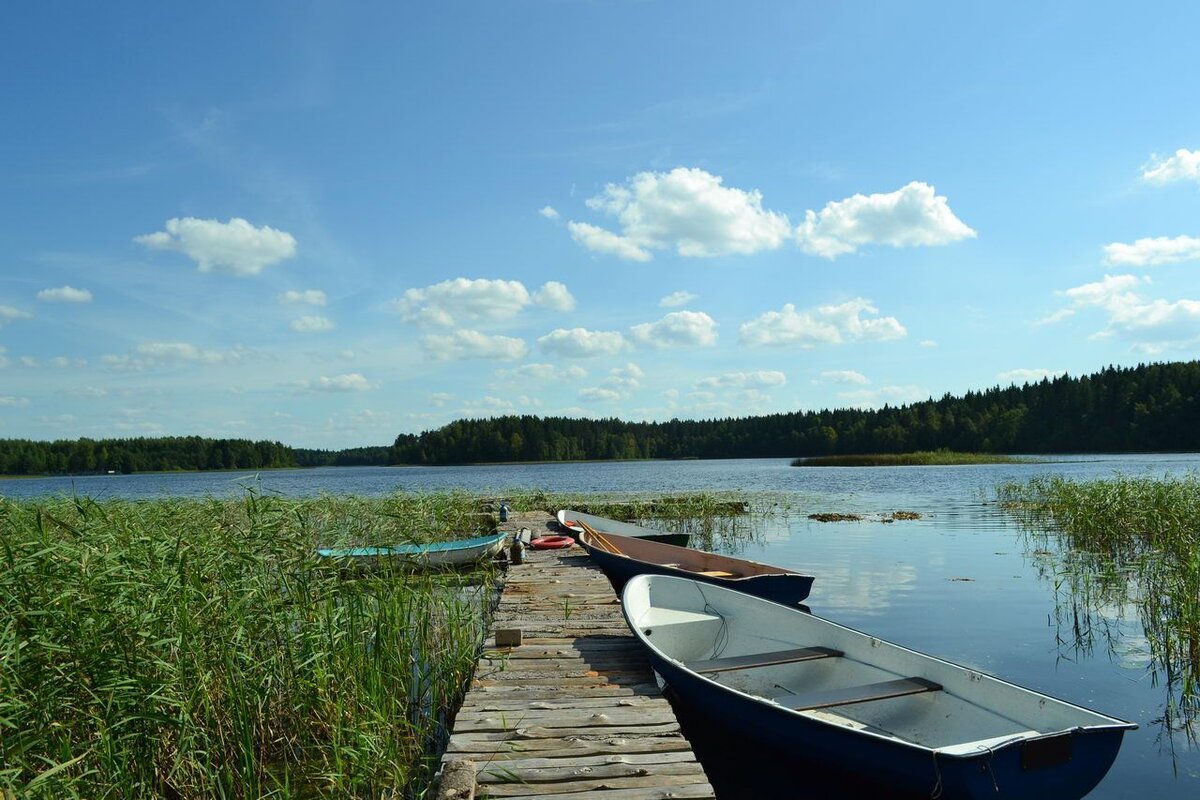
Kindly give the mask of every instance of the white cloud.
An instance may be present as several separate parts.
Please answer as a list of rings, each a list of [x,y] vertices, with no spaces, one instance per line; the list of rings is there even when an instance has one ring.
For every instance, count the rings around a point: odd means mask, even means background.
[[[430,356],[437,360],[491,359],[500,360],[516,360],[525,357],[528,351],[525,341],[521,339],[499,335],[489,335],[473,330],[459,330],[447,335],[433,334],[421,337],[421,345]]]
[[[611,369],[608,376],[602,382],[604,386],[620,391],[633,391],[639,388],[645,372],[637,365],[631,362],[624,366]]]
[[[1020,368],[999,373],[996,378],[1003,383],[1021,384],[1030,383],[1036,383],[1046,378],[1054,378],[1065,374],[1067,370],[1054,370],[1039,368]]]
[[[580,327],[570,329],[557,329],[537,339],[539,346],[544,352],[570,358],[585,358],[619,353],[628,345],[620,332],[612,331],[593,331]]]
[[[227,355],[217,351],[204,350],[189,343],[181,342],[149,342],[137,345],[136,352],[141,356],[150,360],[162,362],[185,362],[215,364],[228,360]]]
[[[325,317],[317,315],[306,315],[292,321],[289,326],[291,330],[303,333],[309,333],[326,332],[334,329],[335,325],[332,321]]]
[[[568,311],[574,308],[575,300],[565,285],[556,281],[548,281],[535,293],[531,294],[520,281],[496,279],[469,279],[460,277],[422,288],[408,289],[403,296],[392,301],[391,307],[400,313],[404,320],[449,327],[464,322],[491,322],[511,319],[532,303],[555,310]]]
[[[514,405],[508,400],[489,395],[477,400],[465,403],[458,413],[463,416],[486,415],[492,415],[511,412],[515,409]]]
[[[571,222],[568,226],[576,241],[595,251],[615,254],[623,258],[640,261],[650,260],[652,250],[672,249],[684,257],[705,257],[751,253],[778,248],[790,236],[790,224],[786,216],[763,209],[761,193],[724,186],[722,178],[700,169],[678,167],[667,173],[643,172],[629,178],[624,185],[608,184],[601,194],[586,201],[589,208],[616,218],[621,230],[619,234],[585,223]]]
[[[938,343],[935,341],[930,339],[926,339],[919,342],[919,346],[926,348],[933,348],[938,346]]]
[[[36,357],[25,355],[19,358],[19,363],[26,368],[36,368],[40,367],[40,363]]]
[[[321,376],[312,380],[302,381],[296,384],[297,388],[304,391],[330,393],[338,393],[361,392],[373,389],[375,385],[368,381],[365,376],[360,373],[348,373],[334,376]]]
[[[879,244],[898,247],[943,245],[977,236],[976,232],[956,217],[949,207],[946,196],[936,196],[934,186],[915,180],[895,192],[866,195],[858,194],[841,201],[830,202],[819,212],[807,211],[805,221],[798,226],[795,233],[796,240],[804,252],[831,259],[840,255],[854,253],[864,245]]]
[[[0,396],[0,407],[8,407],[12,408],[19,407],[26,407],[29,403],[29,399],[25,397],[11,396]]]
[[[543,382],[582,379],[588,375],[587,370],[575,365],[562,366],[545,363],[530,363],[508,370],[496,370],[495,377],[497,381],[511,382],[526,381],[539,381]]]
[[[576,301],[563,282],[548,281],[531,297],[534,304],[553,310],[566,312],[573,310],[576,306]]]
[[[739,327],[739,342],[750,346],[773,345],[793,345],[809,349],[824,344],[836,344],[845,341],[885,341],[903,338],[908,332],[895,317],[876,317],[864,318],[863,314],[877,314],[878,310],[868,299],[855,298],[842,304],[821,306],[814,310],[798,312],[793,304],[785,304],[780,311],[769,311]]]
[[[33,315],[29,313],[13,307],[5,305],[0,305],[0,326],[13,321],[21,319],[30,319]]]
[[[163,231],[137,236],[133,241],[149,248],[181,252],[196,262],[201,272],[218,271],[238,276],[249,276],[258,274],[266,267],[296,255],[296,240],[291,234],[266,226],[256,227],[243,218],[233,218],[223,223],[215,219],[200,219],[187,217],[168,220]]]
[[[823,380],[834,383],[862,385],[870,384],[871,381],[865,375],[853,370],[827,370],[821,372],[820,376]]]
[[[707,377],[696,382],[695,386],[700,389],[759,389],[777,387],[785,385],[787,381],[784,373],[780,371],[754,371],[752,372],[727,372],[720,375]]]
[[[441,392],[438,392],[430,394],[429,399],[430,405],[440,408],[446,406],[450,401],[454,399],[455,395],[451,393]]]
[[[7,348],[3,346],[0,346],[0,368],[7,367],[11,362],[7,355]]]
[[[1200,238],[1185,236],[1171,237],[1141,238],[1131,244],[1113,243],[1104,246],[1107,264],[1140,267],[1200,259]]]
[[[560,216],[559,212],[551,206],[547,205],[540,209],[538,213],[545,218],[552,220],[558,220]]]
[[[93,299],[92,293],[86,289],[79,289],[68,286],[43,289],[37,293],[37,299],[44,302],[79,303],[90,303]]]
[[[1103,280],[1064,290],[1061,294],[1069,299],[1074,308],[1099,308],[1107,314],[1107,327],[1094,334],[1091,338],[1107,338],[1118,336],[1131,340],[1136,351],[1153,355],[1166,350],[1191,348],[1200,344],[1200,301],[1189,299],[1170,301],[1162,299],[1147,299],[1134,290],[1150,281],[1133,275],[1106,276]]]
[[[1033,325],[1038,326],[1055,324],[1073,316],[1076,314],[1076,310],[1072,308],[1063,308],[1049,314],[1035,321]]]
[[[838,397],[855,407],[868,408],[875,408],[885,405],[900,405],[928,399],[930,395],[926,389],[915,385],[887,385],[874,390],[861,390],[839,393]]]
[[[665,308],[682,306],[687,304],[696,299],[697,295],[684,290],[680,290],[667,295],[660,299],[659,306]]]
[[[566,226],[575,242],[594,252],[614,255],[625,260],[644,262],[652,260],[651,254],[630,240],[610,231],[588,223],[570,221]]]
[[[631,338],[640,345],[655,349],[694,346],[714,346],[717,341],[716,323],[706,312],[678,311],[669,313],[656,322],[636,325],[631,328]]]
[[[63,356],[58,356],[53,358],[48,362],[51,367],[62,369],[69,368],[81,368],[87,366],[87,360],[80,358],[73,359]]]
[[[621,393],[611,389],[600,387],[591,387],[582,389],[578,393],[579,399],[594,402],[614,402],[619,401],[622,397]]]
[[[1154,155],[1144,167],[1141,177],[1145,182],[1160,184],[1164,184],[1181,180],[1191,180],[1200,182],[1200,150],[1194,151],[1189,151],[1185,149],[1178,149],[1175,154],[1164,159]]]
[[[321,307],[327,305],[327,298],[324,291],[313,289],[306,290],[289,290],[279,295],[279,301],[284,304],[289,305],[309,305]]]
[[[98,398],[107,396],[110,393],[105,388],[90,386],[85,386],[70,390],[69,394],[76,397],[87,398]]]

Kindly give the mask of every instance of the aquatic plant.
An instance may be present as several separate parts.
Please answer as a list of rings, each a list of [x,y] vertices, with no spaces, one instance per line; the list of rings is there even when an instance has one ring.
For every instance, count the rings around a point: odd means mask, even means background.
[[[1029,459],[1021,459],[1014,456],[990,453],[960,452],[946,450],[894,453],[814,456],[794,459],[790,465],[795,467],[816,466],[851,467],[874,466],[931,466],[1011,463],[1027,463]]]
[[[462,495],[402,495],[376,500],[345,498],[284,499],[251,492],[241,501],[200,500],[110,501],[70,498],[0,504],[0,796],[232,797],[416,796],[426,788],[446,716],[452,714],[472,673],[491,597],[488,576],[384,572],[349,580],[318,566],[313,551],[318,544],[381,544],[398,539],[446,538],[482,524],[473,501]]]
[[[999,486],[998,496],[1003,508],[1036,537],[1056,536],[1062,547],[1055,549],[1040,548],[1035,552],[1055,581],[1060,629],[1070,631],[1062,642],[1088,650],[1101,638],[1114,650],[1124,626],[1120,618],[1113,619],[1112,609],[1134,608],[1146,638],[1152,677],[1163,682],[1169,698],[1163,721],[1168,728],[1183,729],[1191,739],[1200,711],[1200,477],[1191,474],[1181,477],[1126,477],[1082,482],[1051,475]]]

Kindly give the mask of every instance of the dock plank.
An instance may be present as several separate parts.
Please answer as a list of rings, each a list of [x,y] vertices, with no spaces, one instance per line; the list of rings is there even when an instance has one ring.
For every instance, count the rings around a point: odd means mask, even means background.
[[[471,685],[454,723],[443,763],[466,760],[476,764],[476,798],[534,798],[538,800],[711,798],[715,795],[670,706],[661,693],[642,650],[624,625],[619,602],[605,576],[577,546],[563,551],[527,551],[525,564],[510,566],[492,622],[493,630],[516,627],[524,633],[521,646],[496,648],[494,634],[486,637]],[[511,533],[528,526],[537,536],[556,529],[548,513],[516,513],[499,528]]]

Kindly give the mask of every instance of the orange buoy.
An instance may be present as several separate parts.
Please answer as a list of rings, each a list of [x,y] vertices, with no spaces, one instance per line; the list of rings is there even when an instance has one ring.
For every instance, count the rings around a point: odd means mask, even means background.
[[[537,549],[561,549],[569,547],[573,544],[574,540],[569,536],[553,535],[533,539],[530,546]]]

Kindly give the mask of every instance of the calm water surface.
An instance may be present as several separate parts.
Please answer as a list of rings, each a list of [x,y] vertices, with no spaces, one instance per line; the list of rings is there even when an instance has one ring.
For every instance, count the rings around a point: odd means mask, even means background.
[[[207,473],[0,480],[0,496],[21,497],[77,493],[98,497],[143,498],[241,494],[247,486],[291,496],[326,493],[380,495],[397,491],[456,489],[491,494],[522,487],[558,492],[653,493],[699,490],[783,494],[793,512],[765,520],[752,540],[735,545],[747,557],[806,571],[818,576],[809,603],[815,613],[905,645],[1140,724],[1130,735],[1108,776],[1090,798],[1125,798],[1137,795],[1171,798],[1200,798],[1200,753],[1183,731],[1169,731],[1162,721],[1168,697],[1151,667],[1136,608],[1111,606],[1095,610],[1113,633],[1096,639],[1091,650],[1076,648],[1071,627],[1071,598],[1053,577],[1057,562],[1045,541],[1027,536],[990,502],[997,483],[1050,473],[1082,479],[1130,475],[1177,475],[1200,470],[1200,455],[1078,456],[1056,462],[959,467],[791,468],[785,460],[745,460],[482,466],[442,468],[352,468],[274,471],[261,473]],[[745,788],[741,796],[800,796],[795,763],[780,753],[781,772],[766,775],[767,784]],[[816,523],[806,514],[825,510],[868,514],[863,522]],[[870,516],[898,510],[920,511],[922,520],[886,524]],[[745,762],[738,762],[733,781],[745,779]],[[819,796],[838,796],[836,788]]]

